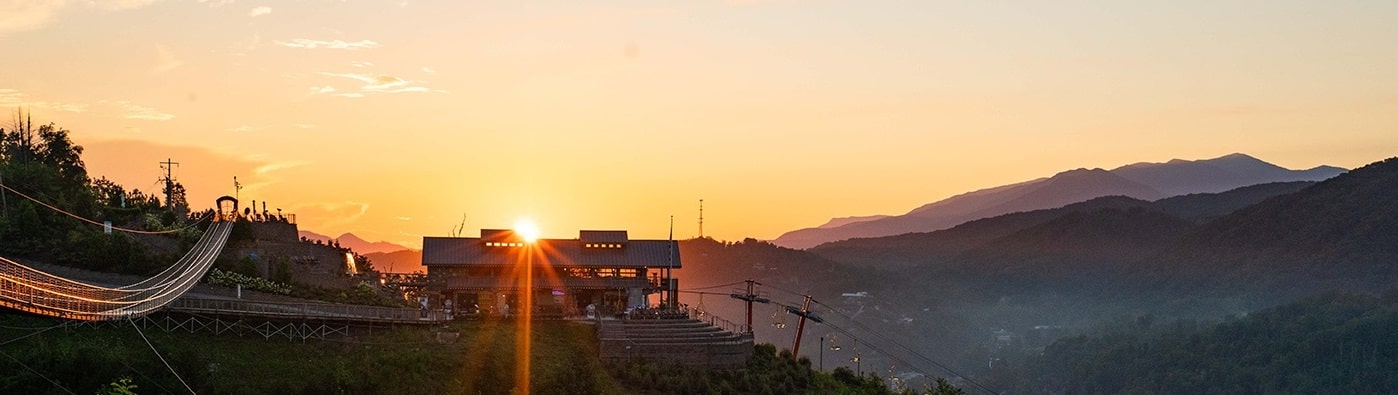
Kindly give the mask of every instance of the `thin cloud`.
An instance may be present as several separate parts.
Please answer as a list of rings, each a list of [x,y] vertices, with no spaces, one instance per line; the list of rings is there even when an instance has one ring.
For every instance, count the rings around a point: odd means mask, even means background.
[[[353,42],[349,42],[340,40],[331,40],[329,41],[323,40],[299,39],[295,39],[290,41],[275,41],[275,43],[284,47],[292,48],[315,49],[323,48],[330,49],[356,50],[378,48],[380,44],[371,40],[362,40]]]
[[[317,74],[325,76],[355,80],[364,84],[355,91],[340,92],[336,90],[324,91],[330,86],[312,89],[316,93],[330,93],[335,96],[353,98],[362,98],[369,94],[413,93],[432,92],[433,90],[422,85],[422,81],[412,81],[389,75],[364,73],[336,73],[322,72]]]
[[[162,0],[115,0],[93,1],[83,3],[61,0],[37,0],[25,1],[5,0],[0,2],[0,36],[10,33],[39,29],[47,26],[55,20],[57,16],[74,4],[84,4],[91,8],[95,8],[104,11],[117,11],[141,8]]]
[[[272,11],[271,7],[265,6],[259,6],[250,10],[248,16],[253,18],[260,16],[270,14]]]
[[[423,66],[421,69],[423,72],[431,74],[435,74],[437,71],[434,69],[427,67]]]
[[[162,0],[107,0],[105,1],[95,1],[91,3],[99,8],[110,11],[116,11],[134,9],[144,7]]]
[[[0,88],[0,107],[6,108],[25,107],[32,109],[50,110],[79,113],[87,111],[89,107],[87,104],[79,104],[44,101],[37,101],[29,99],[27,94],[14,89],[4,88]]]
[[[172,119],[176,116],[159,111],[153,108],[139,105],[126,101],[117,101],[110,103],[116,106],[124,112],[123,118],[131,119],[157,121],[167,121]]]
[[[298,167],[309,164],[311,162],[301,161],[292,161],[288,162],[269,163],[258,167],[254,170],[254,174],[261,175],[272,172]]]
[[[172,70],[181,66],[186,62],[176,57],[174,53],[167,47],[163,45],[155,45],[157,60],[155,66],[152,67],[151,71],[155,73],[163,73]]]
[[[361,62],[351,62],[352,66],[361,68],[370,67],[374,65],[372,62],[363,61]]]
[[[226,129],[226,131],[237,133],[248,133],[264,129],[259,127],[254,127],[246,125],[241,125],[236,127]]]
[[[48,25],[65,5],[63,1],[5,1],[0,3],[0,35],[16,32],[38,29]]]

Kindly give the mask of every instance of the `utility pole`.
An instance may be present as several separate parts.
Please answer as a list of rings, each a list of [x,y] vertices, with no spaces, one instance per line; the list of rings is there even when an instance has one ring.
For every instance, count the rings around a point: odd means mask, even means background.
[[[178,165],[179,163],[173,161],[168,157],[166,162],[160,162],[163,169],[166,170],[166,174],[162,181],[164,181],[165,185],[166,205],[171,207],[173,210],[173,199],[172,199],[174,183],[172,177],[172,173],[173,167]]]
[[[3,178],[3,174],[0,174],[0,211],[0,216],[7,218],[8,208],[7,201],[5,197],[4,185]]]
[[[807,319],[821,324],[824,320],[812,313],[809,309],[810,304],[813,299],[811,295],[805,295],[803,304],[799,310],[794,307],[787,306],[787,311],[801,317],[798,323],[795,340],[793,346],[793,358],[799,358],[799,350],[805,324]]]
[[[730,297],[746,301],[746,325],[745,327],[746,333],[753,333],[752,314],[752,306],[753,302],[766,303],[770,303],[769,299],[758,296],[755,292],[755,285],[761,285],[754,280],[746,279],[747,286],[745,294],[730,294]]]

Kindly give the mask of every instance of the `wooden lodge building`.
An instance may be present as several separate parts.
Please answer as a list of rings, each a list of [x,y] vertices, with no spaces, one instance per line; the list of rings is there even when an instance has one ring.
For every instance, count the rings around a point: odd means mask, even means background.
[[[476,312],[483,315],[503,316],[520,312],[527,276],[532,276],[535,316],[582,316],[592,304],[600,315],[621,312],[631,307],[649,306],[649,294],[660,294],[660,304],[673,307],[678,287],[669,270],[681,268],[679,244],[672,240],[630,240],[626,231],[582,230],[577,239],[539,239],[531,243],[514,231],[483,229],[480,237],[423,237],[422,263],[427,269],[429,290],[441,296],[442,301],[434,304],[465,314]]]

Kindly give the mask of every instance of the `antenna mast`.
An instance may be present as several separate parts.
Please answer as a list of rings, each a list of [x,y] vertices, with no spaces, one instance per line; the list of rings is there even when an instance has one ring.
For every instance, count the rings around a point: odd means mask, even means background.
[[[703,199],[699,199],[699,207],[698,230],[698,238],[703,238]]]

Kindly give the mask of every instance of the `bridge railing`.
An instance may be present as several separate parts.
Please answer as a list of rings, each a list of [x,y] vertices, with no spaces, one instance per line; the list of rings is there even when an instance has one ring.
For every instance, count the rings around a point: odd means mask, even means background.
[[[437,322],[443,319],[437,312],[426,312],[416,309],[373,306],[308,303],[261,302],[234,300],[184,297],[176,300],[167,307],[172,310],[190,312],[202,312],[307,319],[328,319],[358,321],[391,322]]]

